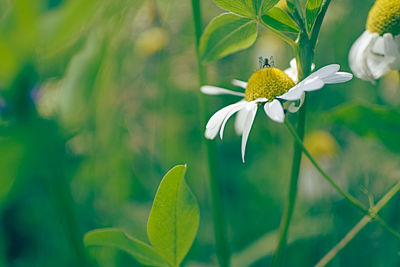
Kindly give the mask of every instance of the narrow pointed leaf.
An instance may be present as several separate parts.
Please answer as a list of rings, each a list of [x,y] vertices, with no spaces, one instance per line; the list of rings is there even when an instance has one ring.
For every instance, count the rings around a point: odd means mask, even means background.
[[[169,266],[167,262],[151,247],[143,242],[136,239],[125,234],[123,230],[111,228],[106,229],[100,229],[88,232],[84,238],[84,242],[86,246],[106,246],[116,248],[122,250],[126,252],[136,259],[140,263],[145,265],[154,266]]]
[[[311,30],[315,22],[315,20],[320,11],[321,8],[322,0],[308,0],[306,6],[306,14],[307,26],[309,31]]]
[[[290,18],[288,14],[281,9],[277,7],[273,7],[271,10],[261,17],[261,18],[266,24],[275,29],[282,32],[297,33],[299,32],[299,28],[295,22]]]
[[[179,265],[189,250],[193,242],[197,232],[199,221],[199,210],[197,202],[194,196],[186,184],[184,178],[186,167],[181,165],[173,168],[165,175],[159,187],[154,200],[147,227],[149,239],[153,246],[168,262],[171,266],[179,266]]]
[[[199,50],[203,60],[207,61],[211,61],[225,56],[244,49],[252,45],[256,39],[257,35],[257,24],[255,20],[241,17],[229,13],[225,13],[213,19],[205,30],[201,38]]]

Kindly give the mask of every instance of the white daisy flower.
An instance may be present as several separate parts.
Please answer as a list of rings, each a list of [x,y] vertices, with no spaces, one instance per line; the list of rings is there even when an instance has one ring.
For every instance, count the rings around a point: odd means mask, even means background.
[[[400,0],[377,0],[369,12],[365,32],[356,40],[351,49],[349,55],[349,64],[355,76],[361,79],[373,82],[385,74],[389,70],[400,70]]]
[[[235,122],[235,129],[238,134],[242,136],[242,142],[241,149],[243,162],[244,162],[246,143],[259,105],[263,104],[266,115],[276,122],[283,123],[285,118],[285,113],[281,101],[295,101],[300,100],[300,104],[296,107],[293,102],[289,107],[289,112],[296,112],[300,107],[304,100],[305,92],[321,89],[325,84],[342,83],[352,79],[352,74],[343,72],[338,72],[341,67],[337,64],[332,64],[324,67],[316,71],[297,84],[297,79],[296,62],[292,59],[290,68],[284,71],[273,67],[266,67],[258,70],[249,78],[248,82],[233,80],[234,85],[244,88],[245,92],[237,92],[222,88],[207,85],[201,87],[201,92],[211,95],[229,94],[244,98],[238,102],[225,107],[215,113],[209,120],[206,126],[205,137],[208,139],[214,139],[219,133],[222,140],[224,128],[228,120],[233,114],[238,113]]]

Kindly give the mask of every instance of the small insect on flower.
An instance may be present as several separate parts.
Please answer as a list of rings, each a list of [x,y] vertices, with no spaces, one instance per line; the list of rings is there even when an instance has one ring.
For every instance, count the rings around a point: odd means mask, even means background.
[[[268,68],[274,67],[274,61],[272,55],[269,59],[267,58],[263,58],[261,55],[259,58],[259,68],[262,69],[266,67],[270,67]]]
[[[351,49],[349,55],[349,61],[350,67],[355,75],[361,79],[373,82],[382,76],[391,69],[396,70],[400,70],[400,0],[377,0],[369,12],[365,32],[356,40]]]
[[[298,82],[296,66],[296,60],[290,62],[291,67],[284,71],[274,67],[266,65],[270,62],[263,60],[262,68],[254,72],[247,82],[236,80],[232,80],[233,84],[244,89],[244,92],[237,92],[222,88],[207,85],[201,87],[201,92],[210,95],[228,94],[243,97],[240,101],[223,108],[215,113],[209,120],[206,126],[205,137],[209,139],[214,139],[219,133],[222,140],[223,132],[228,119],[234,114],[238,112],[235,123],[235,129],[238,134],[242,136],[242,142],[241,149],[243,162],[244,162],[246,143],[259,105],[263,104],[266,115],[276,122],[283,123],[285,118],[285,113],[281,101],[301,101],[297,107],[293,102],[288,109],[291,112],[297,112],[303,103],[305,96],[305,92],[321,89],[325,84],[342,83],[352,79],[352,74],[343,72],[339,72],[340,66],[336,64],[332,64],[324,67],[314,72],[303,80]]]

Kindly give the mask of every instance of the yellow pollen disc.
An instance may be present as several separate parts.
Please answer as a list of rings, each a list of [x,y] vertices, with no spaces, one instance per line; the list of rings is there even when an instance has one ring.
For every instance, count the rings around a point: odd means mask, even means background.
[[[295,85],[292,79],[284,72],[276,68],[265,68],[256,71],[248,80],[248,84],[245,90],[245,101],[252,101],[258,98],[266,98],[271,101],[278,96],[280,96],[285,93]]]
[[[394,36],[400,35],[400,0],[377,0],[374,5],[371,9],[368,16],[366,27],[370,32],[375,33],[375,32],[381,35],[385,33],[390,33]]]

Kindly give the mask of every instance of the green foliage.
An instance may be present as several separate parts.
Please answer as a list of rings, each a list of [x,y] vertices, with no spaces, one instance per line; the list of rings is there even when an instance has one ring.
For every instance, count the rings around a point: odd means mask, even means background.
[[[255,20],[237,16],[229,13],[225,13],[218,16],[211,21],[205,30],[201,38],[199,49],[202,59],[206,61],[211,61],[241,50],[249,47],[255,42],[257,35],[257,24]]]
[[[86,246],[92,245],[109,246],[118,248],[127,252],[144,265],[161,266],[179,266],[189,250],[193,242],[196,235],[199,223],[199,208],[196,199],[185,182],[184,177],[186,170],[186,166],[178,165],[171,169],[163,178],[157,191],[149,218],[147,228],[149,238],[153,247],[126,235],[122,230],[116,229],[101,229],[92,231],[86,234],[85,239]]]
[[[186,166],[176,166],[167,173],[163,179],[158,189],[149,218],[148,225],[148,234],[150,241],[157,251],[173,266],[178,266],[188,251],[196,235],[199,222],[199,211],[196,199],[184,181],[184,177],[186,170]]]
[[[84,240],[86,246],[104,246],[117,248],[124,251],[128,253],[133,257],[139,262],[145,265],[154,266],[169,266],[167,262],[150,246],[141,241],[129,236],[123,231],[119,229],[100,229],[91,231],[86,234]]]
[[[268,12],[260,18],[267,24],[267,25],[279,31],[287,33],[296,33],[296,35],[299,31],[299,28],[286,12],[281,9],[277,7],[274,7]]]
[[[311,30],[320,11],[321,10],[322,0],[308,0],[306,6],[306,17],[308,30],[311,31]]]
[[[16,140],[9,138],[0,139],[0,151],[4,155],[0,157],[0,171],[1,175],[0,184],[0,205],[6,197],[12,186],[20,168],[24,153],[24,146]]]
[[[353,103],[349,104],[346,104],[335,109],[326,115],[327,121],[334,122],[339,125],[343,125],[348,127],[361,136],[376,139],[383,143],[387,148],[395,152],[400,152],[399,131],[400,133],[400,112],[383,106],[359,104],[357,103]]]
[[[61,117],[66,124],[70,126],[76,126],[78,123],[86,121],[89,107],[87,104],[87,99],[91,99],[93,91],[101,64],[100,64],[104,53],[102,36],[98,33],[91,33],[87,38],[85,46],[72,58],[62,81],[61,90],[61,100],[60,105]]]
[[[226,10],[241,16],[244,16],[249,18],[256,17],[260,15],[265,13],[273,7],[280,0],[239,0],[235,1],[227,0],[214,0],[217,5]]]

